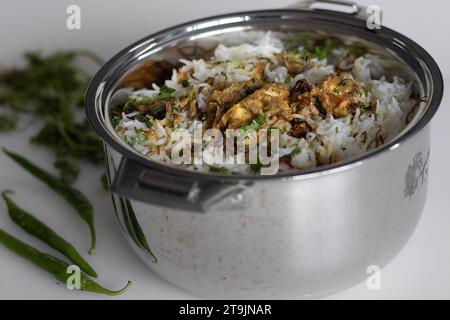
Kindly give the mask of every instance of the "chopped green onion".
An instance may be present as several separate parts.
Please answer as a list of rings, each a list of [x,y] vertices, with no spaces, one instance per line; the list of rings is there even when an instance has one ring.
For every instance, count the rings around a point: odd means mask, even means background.
[[[136,132],[136,141],[135,139],[136,144],[140,144],[146,141],[147,139],[147,135],[141,130],[137,129]]]
[[[163,95],[170,95],[176,91],[176,89],[171,88],[165,85],[164,84],[161,88],[160,86],[160,94]]]
[[[212,172],[219,173],[228,173],[228,169],[224,167],[216,167],[212,166],[210,168],[209,166],[209,170]]]
[[[285,84],[288,85],[291,83],[292,79],[293,78],[289,75],[287,75],[284,81]]]
[[[115,116],[112,116],[111,121],[111,123],[114,128],[117,127],[122,119],[122,117],[117,115],[113,115]]]
[[[268,120],[267,116],[263,115],[259,115],[248,125],[241,128],[242,131],[245,132],[258,129]]]
[[[289,156],[294,157],[300,154],[301,152],[301,148],[297,146],[298,147],[295,147],[293,151],[289,154]]]
[[[151,128],[153,125],[153,117],[151,115],[147,114],[146,116],[145,114],[144,122],[148,128]]]
[[[187,79],[183,79],[181,83],[184,88],[188,88],[190,85],[189,81]]]

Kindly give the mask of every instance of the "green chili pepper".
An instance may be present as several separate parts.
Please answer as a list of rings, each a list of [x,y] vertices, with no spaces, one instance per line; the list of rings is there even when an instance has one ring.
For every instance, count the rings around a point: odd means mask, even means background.
[[[2,192],[2,196],[8,207],[9,216],[10,216],[12,220],[28,233],[38,238],[56,250],[64,255],[77,265],[87,274],[94,277],[98,277],[95,271],[81,256],[72,245],[57,234],[41,221],[31,214],[20,208],[6,195],[10,193],[14,191],[6,190]]]
[[[91,235],[91,247],[89,251],[90,255],[94,252],[96,245],[96,236],[94,222],[93,208],[90,202],[83,194],[66,183],[55,177],[39,167],[30,162],[30,161],[19,155],[2,148],[4,153],[7,155],[31,174],[47,185],[67,200],[78,213],[83,220],[88,224]]]
[[[144,234],[138,222],[135,214],[130,201],[127,199],[125,199],[125,203],[129,216],[131,225],[132,225],[135,232],[137,238],[142,247],[153,257],[154,261],[153,262],[155,263],[159,261],[152,251]]]
[[[30,261],[37,266],[51,274],[60,282],[67,283],[67,281],[71,275],[68,272],[69,264],[51,255],[41,252],[7,233],[0,228],[0,242],[6,247],[20,256]],[[125,287],[116,291],[109,290],[99,285],[83,273],[80,273],[80,290],[113,296],[118,295],[128,290],[132,284],[130,280]]]

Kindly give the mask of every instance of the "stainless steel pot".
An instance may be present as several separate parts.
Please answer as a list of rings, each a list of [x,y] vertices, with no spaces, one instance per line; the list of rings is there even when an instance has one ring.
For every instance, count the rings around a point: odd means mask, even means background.
[[[430,121],[439,106],[443,91],[443,84],[440,70],[428,53],[413,41],[390,29],[367,30],[362,8],[352,4],[347,13],[315,9],[312,0],[290,9],[244,12],[213,17],[186,23],[151,35],[129,46],[105,64],[92,81],[86,96],[86,110],[91,126],[104,141],[107,158],[107,169],[113,192],[112,199],[120,225],[132,248],[149,267],[162,277],[177,286],[206,298],[281,298],[325,295],[354,285],[367,277],[367,268],[372,265],[383,267],[401,250],[415,229],[423,209],[427,190],[430,147]],[[170,167],[144,159],[118,140],[109,124],[108,111],[124,76],[147,61],[172,54],[180,47],[198,49],[198,45],[213,47],[225,38],[231,39],[251,30],[306,31],[329,34],[358,41],[375,50],[383,49],[389,55],[404,62],[403,74],[415,82],[415,95],[427,97],[411,124],[395,139],[374,151],[348,161],[297,173],[285,173],[275,176],[240,177],[217,174],[203,174]],[[342,1],[324,1],[338,3]]]

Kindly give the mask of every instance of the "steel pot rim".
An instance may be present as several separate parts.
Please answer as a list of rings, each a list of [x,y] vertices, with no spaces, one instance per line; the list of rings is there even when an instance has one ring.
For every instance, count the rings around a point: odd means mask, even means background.
[[[219,180],[225,182],[290,179],[302,179],[311,178],[343,171],[356,167],[383,154],[394,150],[411,139],[426,126],[427,126],[439,108],[443,95],[444,84],[442,74],[435,60],[424,48],[408,37],[383,25],[381,31],[373,31],[375,37],[386,36],[391,36],[396,39],[398,46],[410,48],[419,54],[420,59],[427,68],[431,77],[433,89],[424,113],[416,123],[408,130],[380,147],[350,159],[306,170],[281,172],[275,175],[244,175],[240,176],[216,173],[203,173],[184,169],[149,160],[139,155],[129,148],[121,144],[104,125],[98,113],[96,106],[100,98],[98,89],[104,85],[104,78],[123,56],[133,51],[141,46],[146,45],[164,36],[189,27],[210,21],[216,21],[234,17],[269,14],[298,13],[306,13],[310,15],[325,18],[344,19],[361,25],[366,23],[355,16],[337,12],[306,9],[274,9],[270,10],[245,11],[212,16],[187,22],[170,27],[149,35],[131,44],[116,54],[101,67],[90,82],[85,98],[85,110],[89,124],[96,134],[107,144],[121,154],[127,159],[140,165],[147,169],[156,171],[166,175],[175,177],[180,176],[197,181],[215,181]],[[228,23],[223,23],[224,28]]]

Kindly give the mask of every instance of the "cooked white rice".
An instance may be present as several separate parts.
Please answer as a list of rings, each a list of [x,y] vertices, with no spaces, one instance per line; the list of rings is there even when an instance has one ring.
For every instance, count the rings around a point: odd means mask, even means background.
[[[340,161],[354,157],[375,148],[396,136],[405,128],[406,117],[416,101],[411,98],[411,85],[401,78],[395,77],[388,81],[384,76],[384,68],[378,56],[366,54],[351,62],[351,74],[355,82],[366,89],[366,102],[375,106],[371,112],[357,108],[355,112],[344,117],[335,117],[331,115],[306,120],[316,130],[299,139],[285,132],[280,135],[280,144],[279,157],[290,155],[289,163],[281,162],[280,170],[302,170],[333,162]],[[184,65],[179,70],[173,70],[172,78],[165,81],[165,86],[174,89],[172,96],[180,98],[193,90],[199,112],[206,112],[208,98],[213,92],[209,79],[216,81],[238,82],[251,79],[252,63],[255,59],[265,59],[272,62],[273,66],[263,71],[268,82],[289,83],[292,88],[299,79],[306,79],[311,86],[320,85],[327,77],[335,71],[335,66],[327,58],[320,60],[313,57],[302,72],[289,79],[286,66],[278,65],[273,55],[285,51],[284,43],[270,32],[261,34],[256,39],[244,44],[233,46],[218,45],[211,60],[179,60]],[[171,164],[170,154],[175,142],[170,140],[174,130],[181,128],[186,129],[193,134],[195,121],[189,118],[187,110],[182,108],[174,113],[176,120],[173,126],[166,126],[166,120],[153,118],[151,127],[136,118],[138,111],[123,113],[119,123],[115,128],[117,133],[122,140],[148,159]],[[160,93],[160,88],[154,84],[152,88],[136,90],[131,93],[132,98],[136,99],[157,97]],[[249,164],[219,164],[230,173],[247,174],[253,173]],[[206,172],[217,167],[201,164],[182,165],[189,169]],[[334,48],[333,57],[338,59],[347,55],[348,51],[344,48]],[[187,72],[188,89],[179,82],[179,74]]]

